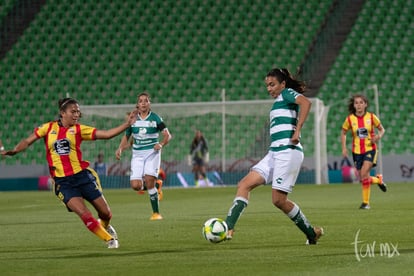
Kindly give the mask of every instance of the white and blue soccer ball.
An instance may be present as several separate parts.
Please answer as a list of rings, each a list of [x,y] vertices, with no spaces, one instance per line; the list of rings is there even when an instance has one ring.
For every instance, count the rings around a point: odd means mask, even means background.
[[[228,232],[228,227],[226,223],[223,219],[217,218],[209,218],[204,224],[202,229],[202,233],[205,239],[210,242],[213,243],[218,243],[223,241],[226,239]]]

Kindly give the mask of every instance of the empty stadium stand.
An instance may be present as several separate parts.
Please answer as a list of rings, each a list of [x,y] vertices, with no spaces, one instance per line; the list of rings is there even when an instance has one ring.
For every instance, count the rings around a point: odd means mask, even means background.
[[[273,66],[287,67],[294,71],[298,68],[315,36],[323,23],[334,0],[322,1],[313,0],[237,1],[194,1],[188,6],[185,1],[65,1],[48,1],[11,49],[0,61],[0,125],[0,137],[5,145],[13,145],[41,122],[56,118],[57,100],[68,95],[76,98],[84,105],[133,104],[137,93],[145,90],[150,92],[154,103],[213,101],[220,101],[221,89],[226,88],[227,100],[268,99],[263,83],[264,74]],[[377,83],[380,91],[381,118],[387,131],[383,141],[383,153],[413,153],[414,142],[403,142],[403,136],[412,134],[414,73],[413,66],[414,25],[412,15],[414,11],[413,1],[393,1],[393,6],[384,0],[367,0],[317,96],[333,108],[328,121],[328,154],[340,155],[339,131],[341,122],[346,115],[346,103],[350,94],[358,92],[372,93],[369,87]],[[219,118],[189,120],[169,121],[167,115],[162,113],[175,136],[175,146],[168,155],[181,159],[187,154],[189,142],[197,125],[207,126],[204,131],[209,140],[212,156],[220,155],[219,141],[214,128],[219,122]],[[245,155],[254,147],[255,133],[262,132],[263,125],[251,124],[258,128],[248,129],[230,128],[228,136],[244,145],[239,152],[230,152],[237,157]],[[43,145],[38,143],[17,158],[0,161],[9,164],[31,164],[43,162]],[[118,143],[116,139],[109,143],[97,143],[90,150],[106,149],[111,153]],[[229,124],[237,125],[237,118],[229,118]],[[6,7],[0,10],[0,16],[4,16]],[[6,1],[11,7],[15,1]],[[313,145],[308,145],[309,151],[313,150]]]

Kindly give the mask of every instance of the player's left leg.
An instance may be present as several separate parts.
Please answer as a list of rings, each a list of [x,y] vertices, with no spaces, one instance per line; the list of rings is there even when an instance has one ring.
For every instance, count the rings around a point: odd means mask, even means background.
[[[108,243],[109,248],[109,242],[114,239],[111,234],[106,231],[106,230],[100,223],[97,219],[95,219],[84,203],[84,199],[80,197],[73,197],[68,201],[67,206],[74,212],[78,215],[88,229],[98,237],[104,241]],[[115,247],[110,247],[113,248]]]
[[[313,227],[299,207],[296,203],[288,199],[288,194],[292,192],[294,186],[302,164],[303,158],[303,152],[296,150],[290,150],[275,154],[274,171],[272,185],[272,201],[274,205],[288,216],[302,232],[306,235],[308,244],[316,244],[318,239],[323,235],[323,229],[320,227]]]
[[[112,213],[108,204],[103,196],[101,196],[90,203],[94,206],[94,208],[97,210],[99,219],[98,220],[102,227],[113,237],[111,238],[115,241],[108,242],[108,248],[118,248],[119,246],[118,236],[116,231],[112,225],[111,226],[110,221],[112,217]]]
[[[378,174],[375,176],[371,176],[371,183],[373,184],[377,184],[381,191],[386,192],[387,190],[387,185],[384,183],[382,174]],[[364,161],[371,162],[371,168],[376,166],[377,161],[377,157],[378,155],[376,150],[374,150],[370,152],[372,154],[367,154],[365,157]]]
[[[153,151],[155,152],[150,153],[145,160],[144,171],[144,180],[146,184],[148,193],[150,200],[153,213],[149,220],[160,220],[164,218],[160,215],[159,207],[159,201],[158,190],[155,185],[159,170],[160,166],[161,158],[161,153],[157,151]]]
[[[103,195],[103,191],[101,186],[99,177],[94,169],[88,168],[87,173],[89,182],[79,186],[82,191],[83,198],[87,200],[94,207],[98,214],[99,219],[97,220],[100,226],[96,227],[97,231],[96,233],[93,231],[96,235],[107,242],[109,248],[119,248],[119,243],[117,234],[114,228],[110,225],[110,221],[112,217],[112,213],[108,204],[106,200]],[[108,233],[111,237],[109,240],[107,235]]]
[[[161,220],[162,218],[163,217],[160,215],[159,206],[158,190],[155,186],[156,177],[150,175],[146,175],[144,176],[147,187],[153,213],[151,217],[150,216],[150,220]]]
[[[318,239],[323,235],[323,228],[319,227],[313,227],[299,207],[295,202],[291,201],[287,198],[287,193],[283,191],[272,189],[272,196],[273,204],[279,209],[285,213],[295,224],[306,236],[308,240],[307,241],[308,244],[316,244]]]

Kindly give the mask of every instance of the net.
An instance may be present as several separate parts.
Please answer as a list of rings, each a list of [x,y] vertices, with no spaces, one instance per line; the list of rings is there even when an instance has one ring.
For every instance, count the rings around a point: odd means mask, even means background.
[[[209,149],[210,159],[208,171],[215,174],[219,173],[224,184],[235,184],[250,168],[266,154],[269,144],[269,113],[273,100],[204,102],[151,104],[152,111],[161,116],[171,133],[173,138],[163,150],[162,161],[162,167],[168,175],[179,173],[183,175],[191,174],[191,168],[187,163],[187,156],[190,150],[190,145],[196,130],[201,130],[207,141]],[[312,98],[313,105],[308,119],[303,129],[301,140],[304,146],[305,159],[300,177],[297,181],[308,183],[327,183],[326,124],[327,109],[319,99]],[[108,129],[117,125],[126,118],[126,114],[134,109],[136,105],[97,105],[95,106],[82,106],[82,123],[95,126],[99,129]],[[109,175],[125,175],[129,174],[130,152],[124,154],[121,161],[115,160],[115,152],[121,140],[121,135],[111,140],[100,140],[88,145],[82,149],[86,158],[93,161],[100,153],[104,155]]]

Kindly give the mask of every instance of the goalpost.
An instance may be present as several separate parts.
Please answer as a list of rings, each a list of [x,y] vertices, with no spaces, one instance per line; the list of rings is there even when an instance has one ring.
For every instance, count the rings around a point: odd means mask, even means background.
[[[200,129],[207,140],[210,154],[209,170],[231,175],[245,174],[253,164],[260,160],[266,153],[270,144],[268,127],[269,121],[269,111],[274,100],[234,101],[225,101],[225,91],[223,90],[222,101],[178,103],[152,104],[152,110],[162,117],[173,137],[169,145],[163,149],[162,166],[167,170],[167,174],[180,172],[191,173],[191,168],[186,162],[195,130]],[[326,139],[326,122],[328,109],[319,98],[310,98],[313,104],[307,121],[303,127],[301,141],[304,147],[305,158],[301,174],[309,176],[304,181],[308,183],[324,184],[328,182],[328,173]],[[107,129],[113,127],[126,118],[126,113],[135,109],[135,103],[126,105],[101,105],[81,106],[82,116],[82,123],[94,125],[99,129]],[[85,157],[93,163],[93,159],[100,153],[104,153],[106,160],[110,166],[118,168],[111,171],[110,174],[127,174],[131,155],[125,153],[121,162],[115,160],[114,153],[119,144],[121,136],[110,140],[100,141],[89,145],[83,149]],[[225,182],[237,183],[236,179],[226,178]]]

